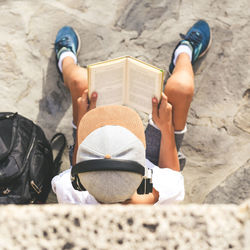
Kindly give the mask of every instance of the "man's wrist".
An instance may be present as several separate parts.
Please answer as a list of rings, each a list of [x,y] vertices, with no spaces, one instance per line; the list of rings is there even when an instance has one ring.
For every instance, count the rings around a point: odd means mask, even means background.
[[[164,124],[164,126],[162,126],[159,128],[162,134],[173,135],[174,135],[174,128],[173,124]]]
[[[149,116],[148,123],[155,128],[159,130],[161,129],[154,123],[152,116],[152,114],[149,114]]]

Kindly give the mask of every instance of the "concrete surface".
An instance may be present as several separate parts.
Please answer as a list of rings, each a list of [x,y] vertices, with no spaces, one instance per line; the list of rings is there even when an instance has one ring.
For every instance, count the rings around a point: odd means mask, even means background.
[[[17,207],[12,205],[6,206],[0,206],[0,248],[3,250],[30,249],[34,250],[47,249],[100,249],[135,249],[180,250],[206,250],[215,249],[222,250],[226,249],[243,250],[249,250],[250,228],[250,201],[240,206],[232,205],[206,205],[154,206],[132,206],[108,205],[90,206],[60,205],[60,210],[57,205],[50,205],[38,206],[34,205],[24,206]]]

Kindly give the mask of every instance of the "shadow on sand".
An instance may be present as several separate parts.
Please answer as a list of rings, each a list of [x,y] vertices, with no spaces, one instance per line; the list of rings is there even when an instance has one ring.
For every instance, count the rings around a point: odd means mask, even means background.
[[[58,125],[71,105],[71,98],[68,89],[64,86],[63,81],[60,75],[57,70],[56,63],[55,54],[54,52],[50,55],[47,71],[43,73],[42,99],[39,102],[39,112],[37,117],[37,121],[39,125],[43,128],[48,138],[51,138],[53,134],[57,132]]]

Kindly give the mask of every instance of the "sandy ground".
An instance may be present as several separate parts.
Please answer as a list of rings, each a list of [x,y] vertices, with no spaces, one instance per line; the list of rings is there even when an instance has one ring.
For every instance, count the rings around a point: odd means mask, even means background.
[[[211,27],[213,34],[213,43],[211,49],[204,59],[200,60],[195,67],[196,76],[195,81],[196,86],[194,99],[190,111],[188,121],[188,131],[185,137],[182,149],[187,157],[187,164],[183,172],[185,177],[186,193],[185,203],[195,202],[201,204],[213,189],[213,197],[206,200],[210,202],[220,202],[220,185],[226,182],[230,187],[229,177],[234,178],[235,171],[243,168],[247,170],[250,166],[250,54],[249,39],[250,27],[248,23],[250,19],[250,2],[246,0],[235,1],[231,0],[219,1],[210,0],[204,1],[175,1],[167,0],[163,1],[115,0],[106,1],[96,0],[92,1],[68,0],[32,1],[26,0],[20,1],[0,0],[0,24],[1,28],[0,51],[1,66],[0,83],[1,102],[0,111],[16,111],[38,123],[45,131],[48,138],[58,131],[66,133],[69,145],[72,141],[71,134],[71,122],[72,118],[71,101],[68,90],[64,87],[56,69],[53,45],[57,31],[64,25],[70,25],[78,30],[83,45],[80,52],[79,63],[83,65],[123,55],[131,55],[162,68],[167,69],[169,64],[172,52],[179,39],[178,34],[183,33],[197,20],[201,18],[207,20]],[[234,180],[241,186],[249,183],[249,179],[243,179],[237,175]],[[68,168],[67,152],[65,152],[63,168]],[[232,197],[225,198],[230,204]],[[232,195],[237,196],[237,192]]]

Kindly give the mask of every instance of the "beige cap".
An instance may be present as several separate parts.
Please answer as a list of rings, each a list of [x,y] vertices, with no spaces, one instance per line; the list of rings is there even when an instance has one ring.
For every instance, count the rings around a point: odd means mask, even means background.
[[[90,111],[82,118],[78,127],[77,136],[78,140],[77,163],[83,161],[97,159],[102,159],[106,158],[136,161],[143,166],[145,166],[145,137],[143,124],[138,114],[130,108],[123,106],[113,105],[111,106],[104,106],[96,108]],[[140,174],[124,171],[93,171],[89,172],[80,173],[79,177],[82,184],[90,194],[94,196],[99,202],[106,203],[112,203],[121,202],[131,197],[135,192],[142,181],[142,177]]]

